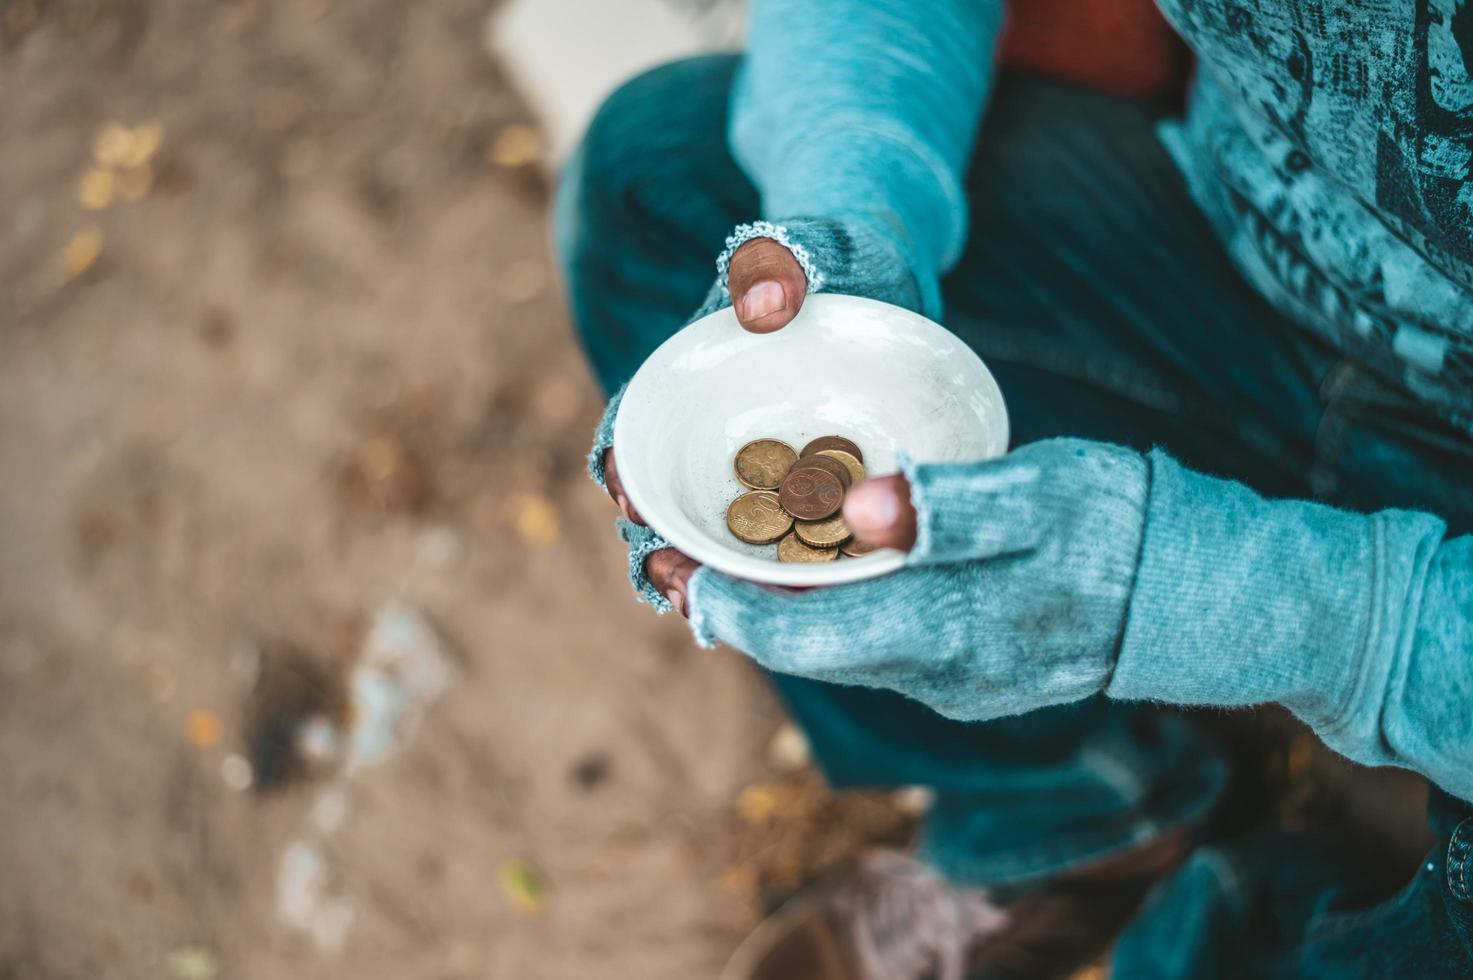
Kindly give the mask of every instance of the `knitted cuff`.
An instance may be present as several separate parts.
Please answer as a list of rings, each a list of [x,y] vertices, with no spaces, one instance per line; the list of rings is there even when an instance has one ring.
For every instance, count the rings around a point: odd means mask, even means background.
[[[654,607],[656,611],[663,614],[673,609],[672,603],[653,586],[645,571],[645,560],[653,552],[670,547],[670,543],[652,529],[621,518],[616,522],[619,534],[629,547],[628,556],[630,578],[638,599]]]
[[[722,292],[723,305],[730,302],[728,279],[729,262],[738,247],[755,238],[769,238],[788,248],[806,275],[809,293],[823,291],[868,297],[921,312],[933,318],[940,318],[940,287],[934,276],[918,275],[900,243],[903,238],[880,224],[863,221],[797,217],[779,223],[760,221],[737,226],[726,240],[726,247],[717,260],[717,288]]]
[[[606,490],[605,453],[613,444],[613,429],[619,406],[628,384],[620,387],[607,404],[605,410],[595,431],[593,443],[587,458],[587,469],[592,480]]]
[[[1092,539],[1095,557],[1112,560],[1117,578],[1128,580],[1138,552],[1148,480],[1147,464],[1140,454],[1122,447],[1074,439],[1056,439],[1032,444],[1002,458],[976,464],[916,464],[902,453],[900,462],[917,516],[917,541],[907,557],[907,564],[923,565],[985,559],[1031,551],[1049,534],[1077,522]]]

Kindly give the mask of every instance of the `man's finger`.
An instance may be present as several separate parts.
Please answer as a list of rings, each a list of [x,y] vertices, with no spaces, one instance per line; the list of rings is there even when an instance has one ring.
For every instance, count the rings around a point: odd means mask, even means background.
[[[673,548],[666,548],[651,553],[645,560],[645,572],[650,581],[660,593],[666,596],[681,615],[688,615],[688,585],[691,575],[700,567],[698,562]]]
[[[917,535],[917,516],[911,501],[909,483],[902,474],[893,474],[864,481],[849,491],[843,505],[843,519],[859,541],[874,546],[909,550],[915,543]]]
[[[604,461],[605,465],[605,483],[606,489],[610,496],[619,507],[623,517],[644,527],[645,523],[628,499],[618,474],[616,461],[612,448],[605,451]]]
[[[733,255],[728,268],[728,286],[739,321],[745,329],[757,333],[771,332],[786,326],[800,310],[807,288],[807,280],[802,268],[788,249],[772,239],[758,238],[744,243]]]

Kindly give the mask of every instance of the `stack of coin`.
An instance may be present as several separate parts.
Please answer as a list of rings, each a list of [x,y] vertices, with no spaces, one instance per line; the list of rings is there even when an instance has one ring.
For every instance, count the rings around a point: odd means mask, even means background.
[[[856,557],[874,550],[853,540],[840,512],[846,491],[866,476],[862,451],[853,441],[833,434],[813,439],[800,452],[778,439],[763,438],[747,443],[736,454],[733,465],[738,480],[749,489],[733,501],[727,510],[727,526],[738,539],[753,545],[777,544],[777,559],[784,562],[815,563],[837,560],[841,555]]]

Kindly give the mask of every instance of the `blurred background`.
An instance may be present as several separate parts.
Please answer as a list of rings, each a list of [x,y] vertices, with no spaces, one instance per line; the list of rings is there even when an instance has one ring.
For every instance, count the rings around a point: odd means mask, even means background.
[[[538,0],[505,9],[484,0],[0,0],[0,829],[0,978],[221,978],[696,977],[713,975],[770,895],[873,839],[902,837],[909,817],[887,798],[830,797],[817,787],[799,738],[738,655],[695,649],[683,625],[631,602],[610,504],[583,474],[583,454],[602,405],[567,323],[545,228],[550,176],[601,93],[641,64],[733,38],[734,8],[659,0]]]

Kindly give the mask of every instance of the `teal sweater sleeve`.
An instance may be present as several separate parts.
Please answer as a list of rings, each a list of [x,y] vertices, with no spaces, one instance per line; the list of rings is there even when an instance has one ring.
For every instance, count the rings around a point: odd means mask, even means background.
[[[1195,473],[1155,452],[1141,557],[1122,644],[1107,690],[1114,697],[1197,705],[1238,706],[1277,701],[1310,725],[1327,744],[1356,762],[1413,768],[1456,795],[1473,800],[1473,537],[1445,539],[1445,525],[1431,515],[1391,510],[1365,516],[1307,502],[1266,500],[1241,485]]]
[[[760,191],[764,217],[774,220],[815,217],[854,223],[889,239],[910,265],[925,295],[960,255],[968,233],[963,178],[992,78],[995,47],[1003,19],[1002,0],[940,0],[926,5],[924,17],[905,4],[877,4],[870,0],[751,0],[747,54],[734,91],[730,139],[736,157]]]

